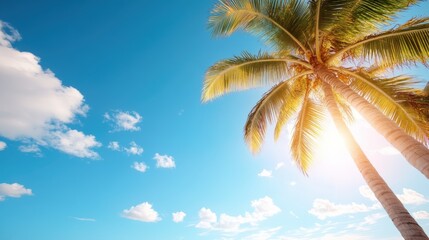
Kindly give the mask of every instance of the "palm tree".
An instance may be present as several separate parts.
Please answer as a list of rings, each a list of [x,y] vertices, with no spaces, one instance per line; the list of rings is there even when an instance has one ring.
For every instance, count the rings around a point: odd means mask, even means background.
[[[252,0],[222,0],[216,7],[210,20],[210,24],[215,34],[230,34],[240,27],[245,30],[260,35],[277,50],[272,54],[262,53],[255,55],[245,53],[241,56],[219,62],[209,69],[207,73],[203,93],[203,101],[207,101],[226,93],[237,90],[244,90],[253,87],[276,84],[273,88],[267,92],[250,113],[245,129],[245,138],[252,151],[258,151],[264,138],[267,123],[276,121],[275,137],[278,137],[284,124],[298,111],[297,118],[292,139],[292,154],[303,172],[305,173],[311,161],[313,148],[316,143],[316,138],[321,129],[320,122],[324,115],[321,104],[325,104],[334,120],[335,124],[346,141],[347,146],[361,173],[405,239],[428,239],[423,230],[415,221],[372,166],[355,141],[343,120],[351,111],[345,99],[365,116],[365,112],[371,112],[370,116],[375,115],[377,121],[387,121],[394,126],[395,134],[401,133],[412,143],[413,149],[428,150],[422,144],[415,140],[426,141],[427,133],[426,124],[420,115],[401,104],[393,93],[398,91],[407,92],[406,85],[410,83],[409,78],[399,77],[388,79],[379,77],[376,72],[395,65],[386,61],[371,67],[352,68],[338,67],[339,62],[335,55],[347,46],[347,41],[353,42],[360,39],[354,35],[362,34],[358,27],[349,27],[350,34],[345,34],[343,26],[333,21],[342,17],[336,12],[349,11],[349,17],[357,18],[364,8],[375,1],[316,1],[308,5],[300,1]],[[405,7],[404,3],[383,1],[379,7],[391,14]],[[426,24],[426,20],[413,20],[397,28],[399,29],[421,24]],[[348,55],[341,60],[359,57],[360,52],[345,51]],[[372,31],[377,30],[376,23],[390,20],[385,19],[377,21],[373,20]],[[408,59],[404,64],[416,60]],[[398,148],[405,153],[409,150]],[[378,107],[382,112],[378,111],[372,104]],[[384,113],[393,120],[385,118]],[[355,6],[350,9],[351,2]],[[331,85],[336,92],[332,92]],[[405,134],[404,130],[412,136]]]
[[[410,65],[420,62],[426,63],[429,58],[429,18],[414,18],[387,31],[382,31],[386,24],[391,22],[397,13],[418,2],[413,0],[323,0],[306,2],[298,0],[221,0],[213,11],[209,24],[215,35],[228,35],[240,28],[261,37],[275,50],[275,54],[262,54],[253,58],[242,60],[237,68],[241,69],[252,68],[262,71],[278,65],[297,68],[301,71],[308,70],[309,74],[329,84],[348,102],[383,136],[402,153],[409,163],[429,178],[429,150],[426,146],[428,142],[428,126],[422,119],[415,116],[377,85],[372,73],[372,69],[384,69]],[[213,78],[207,78],[203,100],[208,100],[226,92],[259,86],[264,83],[277,83],[280,78],[271,78],[263,82],[257,81],[257,77],[253,77],[247,82],[234,82],[227,79],[223,81]],[[276,74],[284,76],[296,74],[281,68]],[[350,67],[357,62],[362,64],[358,67]],[[239,73],[245,75],[251,73]]]

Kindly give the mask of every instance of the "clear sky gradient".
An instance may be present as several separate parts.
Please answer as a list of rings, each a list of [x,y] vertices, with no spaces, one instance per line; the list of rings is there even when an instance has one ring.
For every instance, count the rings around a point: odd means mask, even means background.
[[[372,195],[341,143],[333,137],[335,133],[331,123],[326,123],[327,132],[307,177],[291,162],[288,131],[275,143],[270,129],[261,153],[253,157],[243,139],[243,128],[247,115],[265,89],[230,94],[203,105],[200,99],[205,70],[217,61],[247,51],[255,53],[266,47],[254,37],[240,32],[228,38],[213,38],[207,27],[207,21],[216,0],[172,1],[47,1],[14,0],[0,3],[0,240],[38,240],[245,239],[267,240],[318,239],[401,239],[400,235]],[[353,131],[373,164],[425,230],[429,233],[429,187],[427,179],[411,166],[358,116]],[[429,2],[425,2],[401,15],[400,21],[412,16],[428,16]],[[429,78],[428,69],[420,68],[403,70],[426,82]]]

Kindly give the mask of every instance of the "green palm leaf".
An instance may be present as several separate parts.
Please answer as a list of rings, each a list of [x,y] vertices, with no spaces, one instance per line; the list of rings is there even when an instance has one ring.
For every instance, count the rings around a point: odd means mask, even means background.
[[[335,69],[347,75],[351,78],[350,87],[376,106],[387,116],[395,122],[406,132],[418,140],[427,145],[427,138],[429,135],[427,124],[420,118],[418,113],[414,110],[401,104],[394,96],[399,92],[405,93],[410,91],[411,87],[415,83],[410,77],[404,76],[400,76],[392,78],[373,78],[369,75],[362,72],[355,72],[344,69]]]
[[[268,91],[260,100],[254,107],[249,114],[245,127],[245,139],[249,146],[251,151],[255,153],[259,151],[265,136],[266,129],[267,123],[272,123],[274,119],[276,119],[283,104],[293,97],[292,93],[290,89],[289,83],[306,75],[312,72],[308,71],[297,75],[290,79],[286,81],[280,83],[275,86]]]
[[[347,52],[350,56],[361,57],[367,60],[371,60],[375,61],[377,65],[395,66],[419,62],[426,63],[429,59],[429,18],[423,18],[421,19],[414,19],[396,28],[379,34],[371,35],[362,40],[355,43],[341,50],[328,60],[328,62],[335,58]]]
[[[229,92],[244,90],[251,88],[267,85],[267,84],[271,85],[286,79],[290,72],[289,67],[290,63],[305,64],[297,59],[291,58],[279,58],[265,53],[261,53],[257,55],[253,55],[249,53],[245,52],[240,56],[237,56],[233,58],[221,61],[209,68],[206,74],[203,88],[202,99],[205,102]]]
[[[381,27],[391,22],[398,13],[405,10],[409,7],[422,1],[416,0],[360,0],[358,1],[348,1],[347,7],[341,9],[341,14],[340,21],[337,21],[334,28],[332,29],[331,33],[337,36],[337,40],[341,40],[349,44],[358,40],[365,36],[373,33],[381,29]]]
[[[283,105],[281,106],[279,114],[277,118],[277,122],[274,131],[274,139],[277,140],[282,132],[284,126],[297,112],[299,108],[302,103],[304,97],[307,90],[307,84],[310,80],[305,76],[304,78],[298,79],[292,83],[291,82],[290,93],[283,103]]]
[[[309,16],[306,5],[303,1],[297,0],[283,1],[285,0],[220,0],[212,12],[212,15],[209,20],[209,27],[212,31],[214,35],[230,35],[238,29],[242,28],[246,31],[258,35],[268,42],[276,46],[280,45],[282,49],[294,47],[298,47],[305,51],[305,44],[307,40],[304,30],[307,26],[306,22],[309,20]]]
[[[309,167],[312,162],[313,154],[318,144],[317,139],[321,133],[323,128],[321,123],[322,123],[325,117],[324,113],[323,108],[320,104],[315,103],[312,99],[307,97],[304,100],[300,111],[297,118],[292,137],[291,146],[291,150],[292,156],[303,173],[306,174]]]

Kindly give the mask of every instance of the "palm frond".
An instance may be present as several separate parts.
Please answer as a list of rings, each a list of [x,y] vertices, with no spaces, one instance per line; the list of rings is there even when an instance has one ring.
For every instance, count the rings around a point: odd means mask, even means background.
[[[224,60],[217,63],[208,69],[205,78],[202,95],[202,101],[205,102],[227,93],[234,91],[238,91],[261,86],[274,84],[283,80],[290,74],[289,63],[306,64],[295,58],[279,58],[266,53],[260,53],[255,55],[245,52],[241,56],[237,56],[230,59]]]
[[[398,66],[406,64],[413,64],[417,62],[427,63],[429,59],[429,18],[423,18],[421,19],[414,19],[396,28],[379,34],[371,35],[362,40],[348,46],[339,51],[328,60],[328,62],[337,57],[341,56],[346,53],[351,56],[362,57],[363,59],[375,61],[376,65]]]
[[[305,97],[300,111],[298,115],[295,127],[293,132],[291,144],[291,151],[293,159],[296,161],[297,165],[304,174],[306,174],[312,160],[314,151],[318,143],[317,139],[320,135],[322,131],[322,123],[325,116],[323,109],[321,105],[314,102],[311,98]]]
[[[312,15],[317,18],[313,20],[314,24],[318,22],[319,28],[322,31],[329,31],[333,27],[344,19],[345,14],[351,7],[356,1],[344,0],[311,0],[310,5],[311,10],[312,8]],[[318,19],[317,17],[318,14]]]
[[[354,121],[354,117],[352,109],[348,102],[340,95],[338,93],[334,92],[334,97],[340,112],[344,120],[345,120],[350,123]]]
[[[308,71],[297,75],[285,81],[278,84],[269,90],[260,100],[254,107],[249,114],[245,127],[244,132],[245,139],[250,148],[253,153],[255,153],[259,151],[265,136],[266,129],[267,123],[272,123],[274,119],[276,119],[281,107],[287,100],[291,98],[291,93],[289,83],[306,75],[311,73],[311,71]]]
[[[281,45],[280,49],[293,48],[297,47],[306,52],[305,44],[306,42],[305,29],[309,19],[308,8],[304,1],[298,0],[291,0],[287,1],[281,0],[221,0],[215,7],[209,20],[209,27],[212,31],[214,35],[229,35],[241,28],[262,38],[269,43],[277,46]]]
[[[364,36],[371,34],[381,29],[381,27],[391,23],[397,14],[420,2],[420,0],[358,0],[354,1],[348,1],[348,5],[339,11],[341,15],[340,20],[335,22],[335,26],[332,30],[331,33],[335,35],[339,41],[350,43],[358,40]]]
[[[401,103],[397,97],[397,93],[401,92],[405,93],[410,91],[412,86],[416,82],[407,76],[399,76],[391,78],[372,78],[370,75],[363,72],[355,72],[341,68],[333,68],[343,74],[348,76],[351,78],[350,87],[355,91],[377,107],[382,112],[406,132],[422,143],[427,144],[427,138],[429,135],[428,126],[422,120],[417,112]]]
[[[301,105],[306,92],[307,92],[308,83],[310,80],[305,76],[300,79],[296,80],[290,84],[290,93],[281,106],[279,114],[277,118],[277,122],[274,131],[274,138],[276,141],[279,137],[286,123],[297,113],[298,109]]]

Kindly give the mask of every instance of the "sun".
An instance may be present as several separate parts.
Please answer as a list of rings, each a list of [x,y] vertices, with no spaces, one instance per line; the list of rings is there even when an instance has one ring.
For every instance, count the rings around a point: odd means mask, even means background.
[[[321,160],[325,161],[327,159],[332,162],[338,163],[340,162],[344,162],[344,158],[350,157],[346,150],[346,147],[338,131],[330,118],[327,118],[322,124],[323,128],[323,132],[321,134],[319,138],[318,145],[315,152],[316,158],[324,158]]]

